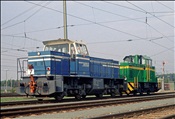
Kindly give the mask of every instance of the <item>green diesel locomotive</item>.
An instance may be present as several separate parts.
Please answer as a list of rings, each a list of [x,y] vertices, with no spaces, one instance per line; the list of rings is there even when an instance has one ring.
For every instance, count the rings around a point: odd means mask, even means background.
[[[127,90],[124,92],[129,95],[130,94],[136,95],[139,92],[141,96],[144,92],[145,93],[149,94],[151,92],[155,92],[159,90],[160,89],[160,85],[157,80],[157,78],[155,74],[155,66],[152,65],[152,60],[150,57],[141,55],[131,55],[124,57],[123,62],[120,63],[120,76],[121,78],[125,78],[125,80],[127,83]]]

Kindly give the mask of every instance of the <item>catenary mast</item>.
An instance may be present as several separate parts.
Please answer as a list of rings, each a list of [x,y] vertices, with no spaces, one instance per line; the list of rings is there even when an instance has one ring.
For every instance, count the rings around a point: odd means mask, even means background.
[[[63,15],[64,29],[64,39],[68,39],[67,28],[67,15],[66,4],[66,0],[63,0]]]

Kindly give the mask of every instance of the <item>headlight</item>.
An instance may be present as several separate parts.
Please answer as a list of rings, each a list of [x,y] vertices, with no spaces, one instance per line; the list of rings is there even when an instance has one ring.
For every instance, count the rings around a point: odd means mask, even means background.
[[[50,72],[50,67],[47,67],[47,73],[49,76]]]
[[[37,55],[40,56],[40,52],[38,52]]]

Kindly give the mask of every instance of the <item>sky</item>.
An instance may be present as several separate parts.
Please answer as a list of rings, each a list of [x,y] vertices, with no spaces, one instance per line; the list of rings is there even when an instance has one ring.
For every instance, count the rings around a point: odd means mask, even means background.
[[[165,73],[175,73],[175,55],[174,24],[174,17],[175,5],[174,1],[102,1],[67,1],[67,17],[68,39],[82,41],[86,43],[90,56],[116,60],[121,62],[125,56],[138,54],[150,56],[153,60],[153,64],[156,68],[156,74],[162,74],[162,62],[166,62],[164,67]],[[43,46],[42,41],[58,39],[59,38],[64,38],[63,25],[63,1],[1,1],[1,80],[10,79],[17,79],[17,58],[27,57],[27,52],[38,51],[43,50]]]

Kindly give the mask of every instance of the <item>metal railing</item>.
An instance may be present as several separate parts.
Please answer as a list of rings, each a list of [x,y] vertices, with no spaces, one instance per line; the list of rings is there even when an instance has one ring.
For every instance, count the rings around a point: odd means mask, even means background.
[[[23,77],[28,75],[24,73],[27,73],[28,67],[28,58],[26,57],[22,57],[24,58],[17,58],[17,79],[21,79]],[[50,65],[51,70],[50,71],[54,72],[51,74],[56,76],[57,72],[56,73],[57,69],[56,64],[56,59],[57,59],[59,58],[51,57],[51,60],[54,61],[54,65],[52,65],[52,68]],[[43,56],[43,58],[44,70],[36,70],[35,68],[35,72],[40,71],[44,71],[45,72],[44,75],[47,75],[47,67],[45,61]],[[62,67],[60,72],[62,73]],[[60,65],[62,66],[62,61]]]

